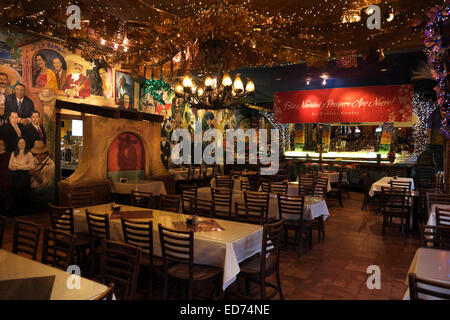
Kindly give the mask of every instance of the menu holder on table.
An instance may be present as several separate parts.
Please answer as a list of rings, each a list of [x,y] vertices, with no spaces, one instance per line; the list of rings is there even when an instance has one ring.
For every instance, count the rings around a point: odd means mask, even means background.
[[[129,211],[113,212],[111,215],[110,219],[119,219],[123,218],[128,219],[146,219],[153,218],[153,213],[150,209],[145,211]]]
[[[194,224],[189,224],[185,221],[177,222],[173,222],[173,225],[174,229],[181,231],[207,232],[214,231],[225,231],[225,228],[224,228],[214,220],[210,219],[206,220],[202,220],[197,223],[198,224],[192,225]]]
[[[53,288],[55,277],[53,274],[52,276],[48,276],[27,278],[16,279],[6,280],[0,281],[0,300],[48,300],[50,299]]]

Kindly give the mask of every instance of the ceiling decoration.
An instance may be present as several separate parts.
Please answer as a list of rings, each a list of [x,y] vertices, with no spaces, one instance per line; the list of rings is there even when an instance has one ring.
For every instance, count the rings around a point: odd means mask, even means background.
[[[45,36],[61,42],[69,48],[80,48],[85,58],[90,60],[102,56],[110,63],[120,63],[135,69],[147,67],[147,71],[153,68],[161,68],[164,74],[181,75],[186,71],[205,73],[217,70],[219,64],[225,70],[233,70],[240,67],[268,66],[297,63],[308,60],[311,66],[323,66],[328,59],[339,58],[352,54],[368,54],[402,48],[416,48],[423,45],[423,31],[428,9],[443,2],[434,0],[285,0],[281,1],[265,0],[226,1],[212,0],[81,0],[69,2],[81,7],[82,30],[69,30],[66,26],[66,11],[69,1],[31,0],[2,0],[0,14],[5,26]],[[369,30],[366,25],[367,15],[365,9],[371,4],[379,4],[382,14],[382,29]]]

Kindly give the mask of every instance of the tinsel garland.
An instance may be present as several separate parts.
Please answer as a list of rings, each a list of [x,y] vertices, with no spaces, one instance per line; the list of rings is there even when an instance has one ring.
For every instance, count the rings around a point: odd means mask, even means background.
[[[163,95],[165,92],[170,93],[172,92],[172,88],[170,84],[166,82],[162,79],[156,80],[152,78],[153,79],[144,79],[141,84],[141,85],[144,90],[144,94],[150,93],[151,96],[157,101],[164,106],[166,102],[163,100]]]
[[[446,68],[447,52],[447,46],[444,45],[441,33],[441,28],[448,23],[448,17],[450,13],[450,5],[448,0],[447,0],[444,5],[435,7],[429,11],[430,22],[427,23],[425,31],[425,41],[426,51],[429,57],[429,63],[431,72],[435,80],[439,82],[435,89],[437,93],[437,101],[442,113],[444,114],[444,118],[442,122],[442,131],[446,138],[450,140],[450,111],[449,107],[450,103],[450,94],[447,89],[447,72]]]
[[[281,147],[281,151],[283,152],[287,149],[289,149],[291,137],[290,136],[289,124],[283,124],[275,123],[274,120],[274,113],[263,110],[259,110],[259,114],[263,116],[271,123],[274,128],[279,130],[281,132],[280,137],[281,137],[281,141],[280,145]]]
[[[413,113],[418,119],[417,123],[413,127],[414,131],[413,134],[415,142],[414,147],[414,155],[420,155],[426,149],[427,133],[427,126],[431,120],[430,118],[434,110],[438,107],[437,103],[431,100],[423,98],[418,94],[414,94],[413,103]]]

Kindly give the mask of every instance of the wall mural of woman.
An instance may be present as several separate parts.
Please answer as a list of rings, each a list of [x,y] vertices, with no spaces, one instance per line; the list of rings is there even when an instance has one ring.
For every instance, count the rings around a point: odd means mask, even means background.
[[[56,76],[54,71],[49,68],[49,64],[53,59],[53,57],[58,54],[51,50],[41,50],[35,55],[34,60],[32,75],[33,87],[43,88],[48,87],[56,91],[58,90],[58,84]]]

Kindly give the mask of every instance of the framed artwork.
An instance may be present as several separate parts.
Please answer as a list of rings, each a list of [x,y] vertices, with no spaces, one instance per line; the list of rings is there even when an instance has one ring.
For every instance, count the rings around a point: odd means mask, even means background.
[[[115,101],[121,108],[128,109],[133,108],[134,100],[134,93],[133,80],[130,73],[124,71],[120,71],[116,70],[115,75]]]

